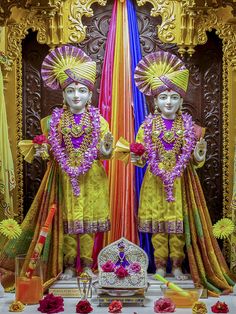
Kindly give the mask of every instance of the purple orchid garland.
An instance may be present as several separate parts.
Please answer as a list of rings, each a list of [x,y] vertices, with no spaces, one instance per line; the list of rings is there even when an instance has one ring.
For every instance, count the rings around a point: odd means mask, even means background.
[[[53,154],[63,171],[67,173],[70,178],[74,195],[79,196],[80,192],[80,186],[79,188],[78,178],[81,174],[85,174],[91,167],[94,160],[97,159],[98,152],[97,151],[97,145],[99,140],[100,132],[100,120],[99,113],[98,109],[94,108],[95,107],[90,107],[89,112],[92,124],[92,134],[91,136],[92,140],[91,144],[88,149],[84,154],[83,162],[77,167],[73,167],[69,165],[69,159],[66,150],[66,148],[61,146],[60,139],[60,135],[58,131],[58,126],[62,115],[64,110],[59,108],[54,109],[50,123],[49,140]]]
[[[184,126],[184,144],[182,147],[182,152],[179,156],[178,154],[176,164],[171,172],[159,168],[160,159],[158,155],[158,152],[155,147],[155,144],[152,140],[152,125],[153,115],[151,114],[147,117],[144,126],[144,137],[145,147],[147,154],[147,162],[150,167],[150,171],[156,176],[159,176],[162,181],[163,182],[166,194],[166,199],[169,203],[175,201],[173,193],[174,183],[175,179],[181,176],[189,161],[191,157],[192,152],[196,144],[195,134],[194,130],[194,126],[192,118],[188,113],[182,114]]]

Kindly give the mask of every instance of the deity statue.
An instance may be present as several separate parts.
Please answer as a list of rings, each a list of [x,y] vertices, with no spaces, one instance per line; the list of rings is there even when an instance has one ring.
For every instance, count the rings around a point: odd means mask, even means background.
[[[29,255],[33,248],[33,244],[38,235],[38,225],[41,225],[47,211],[52,202],[56,203],[57,211],[54,217],[51,233],[45,244],[43,256],[47,261],[47,279],[60,276],[61,279],[69,279],[81,270],[91,275],[92,258],[95,234],[108,231],[110,227],[109,208],[109,197],[107,176],[101,160],[110,158],[112,154],[113,137],[109,131],[108,123],[99,113],[98,109],[91,105],[92,92],[96,76],[96,63],[80,49],[73,46],[65,45],[51,51],[44,59],[41,70],[42,78],[46,86],[54,89],[62,89],[63,93],[64,103],[62,107],[54,109],[52,115],[44,118],[41,122],[42,129],[45,140],[40,143],[35,142],[35,155],[49,160],[46,172],[34,201],[23,223],[23,237],[29,236],[26,241],[30,246],[25,243],[20,251]],[[27,232],[31,228],[30,223],[35,227],[32,243],[28,241],[33,231]],[[12,246],[18,246],[23,238],[20,238]],[[19,248],[14,250],[19,254]],[[50,268],[54,272],[50,274]]]
[[[141,156],[131,151],[131,162],[138,166],[143,167],[147,162],[147,167],[141,189],[138,214],[138,231],[152,233],[152,241],[156,268],[156,272],[165,277],[168,258],[172,263],[172,273],[178,280],[184,280],[188,278],[182,271],[182,263],[185,256],[185,244],[188,254],[190,269],[194,281],[208,285],[207,276],[211,277],[216,287],[229,287],[224,274],[229,272],[226,264],[212,233],[210,220],[201,186],[195,169],[203,165],[206,157],[207,143],[203,138],[204,129],[195,124],[190,114],[182,112],[182,103],[188,87],[189,72],[182,61],[174,55],[163,51],[159,51],[148,55],[139,62],[135,70],[135,82],[140,91],[149,96],[153,96],[155,109],[154,114],[150,113],[140,127],[135,141],[144,145],[145,151]],[[210,256],[206,256],[205,251],[209,250],[214,253]],[[209,231],[205,232],[207,220]],[[219,263],[223,265],[221,271]],[[198,247],[197,238],[200,243]]]

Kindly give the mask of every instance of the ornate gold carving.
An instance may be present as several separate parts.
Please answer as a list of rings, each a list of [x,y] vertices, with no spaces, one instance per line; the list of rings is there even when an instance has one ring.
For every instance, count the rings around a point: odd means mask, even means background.
[[[20,52],[16,60],[16,81],[15,79],[16,87],[16,106],[17,110],[16,131],[17,142],[18,144],[21,139],[22,141],[22,62],[21,49]],[[23,157],[18,147],[17,148],[16,168],[17,190],[17,202],[16,206],[17,210],[17,219],[20,224],[23,220]]]
[[[105,6],[107,1],[105,0],[73,0],[73,1],[70,6],[70,14],[68,18],[71,23],[69,27],[69,30],[73,31],[69,34],[69,40],[72,42],[80,42],[84,40],[86,35],[86,26],[84,26],[82,22],[82,18],[84,15],[88,17],[94,16],[93,15],[93,10],[91,9],[91,5],[96,2],[103,6]]]
[[[30,28],[34,31],[38,30],[37,38],[38,42],[43,44],[46,43],[47,39],[47,32],[45,20],[40,16],[36,15],[34,11],[31,11],[27,17],[28,18],[23,18],[20,23],[9,24],[8,27],[8,33],[7,37],[8,43],[7,50],[7,54],[9,58],[12,62],[16,59],[20,57],[21,53],[21,42],[28,32]]]
[[[175,5],[175,1],[157,0],[137,0],[137,2],[138,6],[142,6],[148,2],[152,4],[153,6],[152,10],[151,11],[151,16],[161,16],[162,18],[162,22],[160,26],[158,26],[158,36],[162,41],[167,43],[172,42],[175,40],[175,35],[174,30],[176,26],[175,19],[176,19],[174,7]]]
[[[36,10],[41,14],[55,14],[59,9],[61,5],[65,0],[1,0],[0,7],[0,25],[4,25],[11,14],[11,10],[13,7],[17,7],[29,9],[31,10],[29,11]]]
[[[222,40],[223,44],[223,55],[224,53],[223,62],[223,157],[224,155],[223,164],[223,177],[224,213],[223,211],[224,216],[231,217],[231,211],[229,207],[229,141],[229,102],[228,97],[229,93],[228,86],[228,70],[230,66],[236,69],[236,36],[232,25],[224,23],[217,15],[215,11],[210,10],[207,15],[198,15],[198,24],[197,39],[200,44],[203,44],[207,39],[205,32],[209,30],[216,29],[216,32]]]

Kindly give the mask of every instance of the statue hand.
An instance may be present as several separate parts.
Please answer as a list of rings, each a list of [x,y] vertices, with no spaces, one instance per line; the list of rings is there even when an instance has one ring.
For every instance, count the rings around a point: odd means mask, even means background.
[[[136,163],[140,161],[141,157],[142,156],[137,155],[133,152],[130,153],[131,158],[131,162],[134,163]]]
[[[113,136],[111,132],[107,132],[104,136],[104,137],[100,144],[100,153],[105,156],[110,156],[112,154],[113,146]]]
[[[207,144],[206,140],[201,137],[199,141],[196,144],[194,151],[194,156],[196,160],[196,161],[200,162],[205,160],[205,158],[207,150]]]
[[[35,149],[35,153],[34,156],[36,157],[40,157],[44,160],[49,159],[48,147],[46,143],[42,143],[44,144],[39,145],[41,144],[34,144]]]

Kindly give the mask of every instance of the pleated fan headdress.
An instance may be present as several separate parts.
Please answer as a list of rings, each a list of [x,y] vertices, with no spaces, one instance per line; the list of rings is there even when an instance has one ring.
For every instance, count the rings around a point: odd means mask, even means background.
[[[188,84],[189,76],[189,72],[181,59],[171,53],[162,51],[158,51],[147,55],[137,64],[135,71],[134,77],[136,85],[141,92],[146,95],[151,96],[156,96],[160,93],[168,89],[171,89],[177,92],[183,97],[186,95]]]
[[[49,53],[45,58],[42,64],[41,71],[42,78],[46,86],[50,87],[52,89],[64,89],[73,82],[77,82],[86,85],[91,91],[94,87],[94,83],[96,78],[96,63],[79,48],[71,45],[63,45],[63,46],[56,48]]]

